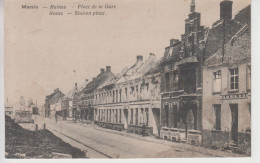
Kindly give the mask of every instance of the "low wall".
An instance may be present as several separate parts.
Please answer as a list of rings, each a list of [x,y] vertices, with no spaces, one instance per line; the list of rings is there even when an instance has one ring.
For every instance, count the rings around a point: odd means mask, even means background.
[[[104,128],[116,130],[120,131],[124,130],[124,125],[123,124],[113,123],[105,122],[101,122],[95,121],[94,123],[99,126]]]
[[[160,138],[162,139],[171,141],[176,142],[186,142],[187,144],[196,145],[200,146],[202,141],[202,136],[201,131],[195,130],[188,130],[187,133],[187,140],[185,136],[185,131],[184,129],[174,128],[163,127],[161,131],[160,132]]]
[[[143,126],[135,125],[128,125],[128,127],[127,131],[131,133],[140,134],[140,136],[143,132]],[[154,134],[153,133],[153,128],[151,127],[146,126],[144,130],[145,130],[145,134],[146,136]]]

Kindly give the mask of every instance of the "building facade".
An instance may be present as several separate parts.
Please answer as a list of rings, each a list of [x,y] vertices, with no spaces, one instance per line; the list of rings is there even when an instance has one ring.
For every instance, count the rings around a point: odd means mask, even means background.
[[[160,138],[173,141],[184,141],[189,143],[198,145],[201,144],[202,137],[201,133],[202,125],[202,74],[203,52],[204,44],[208,29],[207,29],[200,25],[201,14],[195,11],[195,3],[193,0],[190,6],[190,12],[187,19],[185,21],[185,33],[181,36],[181,40],[173,39],[170,40],[170,46],[165,48],[164,56],[161,62],[161,104],[161,128]]]
[[[64,119],[69,118],[76,118],[72,115],[75,115],[73,111],[73,100],[75,93],[79,92],[78,91],[83,89],[86,85],[88,81],[87,78],[83,86],[79,86],[79,88],[77,83],[75,83],[75,85],[62,99],[62,107]]]
[[[96,88],[103,84],[103,83],[112,79],[115,77],[111,70],[111,66],[106,66],[106,70],[101,68],[99,76],[98,74],[97,77],[93,78],[93,80],[86,84],[86,86],[81,90],[74,93],[73,103],[74,115],[75,119],[78,120],[92,122],[94,121],[94,92]]]
[[[203,72],[204,79],[203,86],[203,128],[204,138],[203,145],[205,146],[217,148],[228,148],[246,153],[251,153],[251,34],[250,23],[245,23],[231,39],[225,44],[223,48],[219,49],[213,56],[206,60]],[[249,15],[244,13],[250,13],[250,9],[248,6],[242,13],[246,19],[250,20]]]
[[[158,135],[160,116],[160,73],[154,71],[148,72],[155,67],[156,63],[156,58],[154,54],[150,54],[149,58],[144,62],[142,56],[137,56],[137,60],[135,64],[129,68],[125,68],[116,77],[100,86],[95,93],[95,120],[98,125],[107,128],[119,130],[123,130],[125,129],[129,132],[139,134],[152,135],[150,134]]]
[[[183,141],[197,145],[209,146],[207,141],[211,140],[204,129],[204,120],[208,118],[204,111],[204,105],[210,103],[210,101],[204,100],[209,96],[202,93],[206,91],[210,88],[203,87],[206,81],[203,79],[207,80],[208,74],[203,73],[203,68],[205,61],[212,57],[220,50],[225,51],[224,45],[231,41],[234,37],[246,24],[250,24],[250,8],[248,7],[242,10],[232,19],[232,1],[227,0],[220,2],[220,19],[213,23],[212,28],[205,28],[200,25],[200,14],[195,11],[195,4],[193,0],[190,7],[190,13],[185,21],[185,32],[182,36],[181,41],[173,38],[170,42],[170,46],[166,47],[164,57],[161,63],[161,97],[162,101],[161,122],[162,127],[160,136],[161,138],[173,141]]]
[[[54,117],[56,113],[56,112],[60,112],[62,109],[61,105],[61,101],[64,96],[64,95],[58,88],[56,89],[55,89],[53,93],[47,96],[46,95],[44,107],[45,107],[45,117]]]

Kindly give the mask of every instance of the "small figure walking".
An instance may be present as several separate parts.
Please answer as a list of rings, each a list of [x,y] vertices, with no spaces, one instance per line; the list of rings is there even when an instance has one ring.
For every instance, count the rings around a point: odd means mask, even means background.
[[[57,111],[55,114],[55,119],[57,124],[58,116]]]

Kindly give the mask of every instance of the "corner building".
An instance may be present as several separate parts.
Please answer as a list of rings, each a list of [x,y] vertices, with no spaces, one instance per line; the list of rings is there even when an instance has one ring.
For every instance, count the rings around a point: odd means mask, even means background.
[[[229,32],[231,38],[222,39],[221,43],[225,44],[220,48],[210,57],[205,62],[203,72],[204,79],[203,86],[203,146],[208,147],[222,149],[224,148],[250,154],[251,152],[251,38],[250,5],[238,13],[233,20],[228,20],[224,23],[229,26],[225,28],[232,28],[232,33]],[[214,39],[212,35],[209,39],[209,41]],[[223,23],[219,25],[223,27]]]

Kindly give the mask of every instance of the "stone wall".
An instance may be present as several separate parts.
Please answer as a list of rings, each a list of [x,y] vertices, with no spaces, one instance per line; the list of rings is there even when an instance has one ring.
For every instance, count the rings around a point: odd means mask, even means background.
[[[131,125],[129,125],[127,131],[131,133],[140,134],[140,136],[143,132],[143,126]],[[153,128],[151,127],[146,126],[145,129],[145,134],[146,136],[154,134],[153,133]]]

